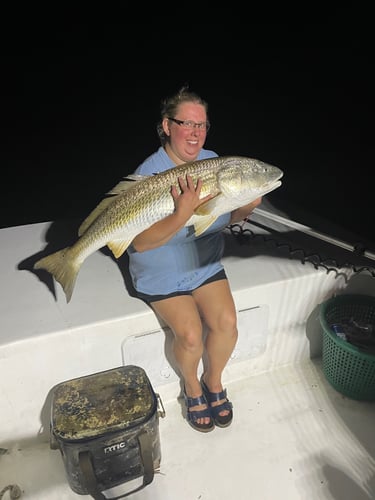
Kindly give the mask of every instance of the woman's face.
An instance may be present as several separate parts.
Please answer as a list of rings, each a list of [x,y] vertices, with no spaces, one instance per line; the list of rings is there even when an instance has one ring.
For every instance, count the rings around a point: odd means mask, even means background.
[[[194,122],[195,126],[187,127],[181,124],[176,123],[168,118],[164,118],[163,123],[163,128],[166,135],[169,136],[169,142],[166,143],[165,148],[167,153],[176,164],[176,165],[196,160],[196,159],[206,140],[207,132],[205,125],[207,121],[207,117],[205,109],[203,105],[190,102],[186,102],[179,105],[178,110],[174,119],[182,121],[187,121]]]

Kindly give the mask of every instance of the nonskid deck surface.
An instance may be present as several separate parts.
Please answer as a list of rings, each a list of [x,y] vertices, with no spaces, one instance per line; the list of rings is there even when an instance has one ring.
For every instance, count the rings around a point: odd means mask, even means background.
[[[321,359],[281,367],[259,374],[234,381],[227,385],[228,394],[234,406],[234,420],[231,426],[225,429],[216,428],[212,433],[204,434],[193,430],[183,418],[184,408],[180,399],[173,398],[165,404],[166,416],[160,419],[160,432],[162,456],[160,473],[155,474],[153,482],[138,492],[126,497],[132,500],[225,500],[231,498],[238,500],[275,500],[281,498],[292,500],[367,500],[375,497],[375,435],[373,431],[375,419],[375,404],[352,400],[341,395],[328,384],[322,371]],[[77,495],[70,489],[65,474],[62,458],[58,450],[51,450],[48,442],[36,445],[18,444],[0,456],[0,489],[9,484],[18,484],[22,490],[22,499],[35,500],[69,500],[92,497],[88,495]],[[135,484],[128,483],[105,494],[109,497],[122,493]],[[163,401],[163,390],[160,394]]]
[[[163,340],[169,338],[149,309],[140,301],[124,293],[124,279],[118,267],[104,253],[96,252],[82,270],[74,301],[67,305],[61,289],[39,281],[30,271],[30,259],[39,254],[51,232],[49,223],[2,230],[1,270],[7,288],[6,301],[0,301],[1,329],[0,333],[2,393],[0,420],[3,439],[0,445],[0,500],[11,498],[7,485],[18,485],[22,491],[21,500],[71,500],[92,497],[74,493],[69,486],[60,452],[50,449],[48,437],[49,414],[48,393],[53,385],[64,380],[125,364],[139,364],[145,368],[165,406],[166,416],[159,421],[162,455],[160,471],[146,488],[127,497],[131,500],[280,500],[369,500],[375,498],[375,404],[346,399],[330,386],[323,375],[321,364],[321,333],[317,320],[317,307],[331,295],[343,292],[375,294],[373,263],[348,251],[286,227],[269,230],[262,214],[254,214],[254,224],[235,227],[236,233],[241,229],[239,241],[228,232],[225,265],[238,308],[240,340],[233,359],[225,370],[224,382],[234,406],[234,421],[230,427],[205,434],[193,430],[186,422],[183,401],[178,399],[179,385],[163,356],[169,352]],[[109,499],[131,489],[135,485],[128,483],[105,494]],[[57,232],[63,242],[66,238],[60,228]]]

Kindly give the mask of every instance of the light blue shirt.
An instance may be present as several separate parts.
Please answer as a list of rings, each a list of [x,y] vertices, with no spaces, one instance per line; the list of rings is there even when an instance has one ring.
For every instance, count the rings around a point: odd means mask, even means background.
[[[193,226],[184,227],[164,245],[141,253],[137,252],[132,245],[128,248],[129,262],[129,269],[135,290],[150,295],[166,295],[174,292],[191,291],[198,287],[209,278],[224,268],[221,261],[224,250],[224,240],[222,231],[230,223],[230,213],[219,217],[212,226],[199,237],[195,237]],[[134,174],[150,175],[165,171],[176,166],[161,146],[157,151],[150,156],[135,170]],[[210,158],[219,156],[213,151],[201,149],[197,160]]]

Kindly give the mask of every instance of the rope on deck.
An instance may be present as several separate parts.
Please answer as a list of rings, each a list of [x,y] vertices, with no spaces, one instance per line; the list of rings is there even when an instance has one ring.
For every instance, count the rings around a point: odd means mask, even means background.
[[[366,273],[375,279],[375,267],[367,265],[357,265],[347,260],[340,265],[334,258],[325,259],[318,253],[308,253],[303,247],[293,247],[289,241],[285,240],[282,234],[275,230],[249,219],[243,221],[255,226],[267,229],[269,234],[259,234],[255,233],[249,228],[237,223],[228,226],[231,235],[235,237],[240,244],[250,244],[251,239],[259,238],[265,242],[273,244],[276,249],[283,249],[287,251],[291,258],[295,258],[299,260],[304,264],[308,262],[313,265],[315,269],[324,268],[327,273],[333,272],[338,276],[342,276],[347,281],[349,280],[345,270],[349,269],[355,274]],[[353,255],[367,257],[375,260],[375,254],[371,254],[357,250],[359,251],[352,250]]]

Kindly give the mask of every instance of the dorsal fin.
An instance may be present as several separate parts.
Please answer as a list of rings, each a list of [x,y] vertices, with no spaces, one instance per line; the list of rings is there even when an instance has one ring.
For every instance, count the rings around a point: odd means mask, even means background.
[[[114,200],[117,196],[125,192],[135,184],[135,182],[138,182],[148,177],[149,176],[138,175],[133,174],[129,175],[112,188],[108,193],[107,191],[107,197],[102,200],[81,224],[78,230],[78,235],[81,236],[93,222]]]
[[[126,191],[133,186],[137,182],[141,181],[144,179],[150,177],[148,176],[132,174],[126,177],[110,190],[107,194],[119,194]]]
[[[107,196],[109,197],[103,199],[96,207],[81,224],[78,230],[78,235],[81,236],[93,222],[114,200],[117,196]]]

